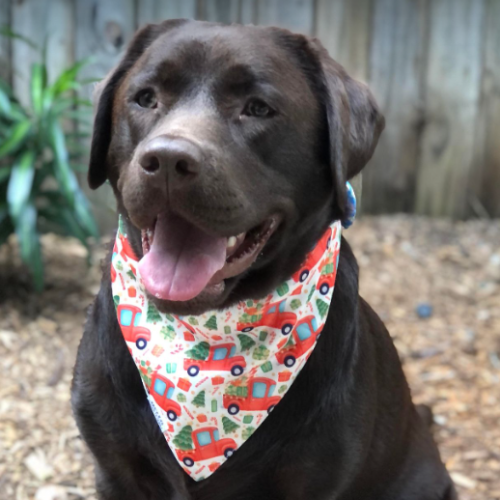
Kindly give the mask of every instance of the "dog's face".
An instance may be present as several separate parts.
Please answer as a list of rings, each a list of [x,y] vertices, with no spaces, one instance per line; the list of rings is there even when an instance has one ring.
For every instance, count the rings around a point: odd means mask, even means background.
[[[294,272],[329,223],[342,215],[345,199],[345,181],[357,173],[371,156],[384,122],[367,88],[349,78],[316,41],[275,28],[232,26],[186,21],[169,21],[146,27],[136,35],[121,63],[103,83],[97,105],[89,175],[90,186],[97,187],[108,178],[118,199],[119,210],[128,222],[129,237],[140,260],[139,268],[147,291],[161,310],[192,315],[211,308],[222,308],[239,299],[261,297]]]

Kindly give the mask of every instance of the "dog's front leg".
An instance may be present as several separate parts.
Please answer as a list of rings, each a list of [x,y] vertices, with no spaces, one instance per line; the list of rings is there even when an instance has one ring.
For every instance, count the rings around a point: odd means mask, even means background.
[[[183,474],[167,445],[148,404],[140,377],[121,335],[116,319],[110,290],[104,285],[89,312],[84,334],[78,352],[72,388],[72,406],[79,429],[95,459],[96,487],[99,500],[190,500],[185,486]]]

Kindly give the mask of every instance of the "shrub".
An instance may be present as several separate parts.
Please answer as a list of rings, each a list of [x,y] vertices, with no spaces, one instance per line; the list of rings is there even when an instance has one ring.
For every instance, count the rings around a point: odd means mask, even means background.
[[[40,61],[32,65],[30,79],[30,105],[22,105],[19,98],[8,83],[0,79],[0,246],[13,232],[17,235],[21,258],[31,272],[35,289],[39,291],[43,288],[43,266],[39,234],[49,231],[78,238],[88,250],[88,237],[98,237],[98,231],[87,200],[79,186],[75,172],[82,153],[81,139],[87,136],[90,102],[78,98],[77,93],[83,82],[79,82],[78,75],[86,61],[81,61],[62,72],[52,83],[48,82],[44,51],[41,51]]]

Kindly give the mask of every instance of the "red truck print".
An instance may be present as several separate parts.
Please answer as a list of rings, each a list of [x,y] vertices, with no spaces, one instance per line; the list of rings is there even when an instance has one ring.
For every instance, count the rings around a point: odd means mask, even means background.
[[[285,312],[285,300],[281,300],[283,301],[270,304],[263,309],[261,318],[255,322],[251,323],[237,323],[237,330],[239,331],[248,332],[259,326],[265,326],[273,328],[280,329],[284,335],[288,335],[292,330],[296,322],[297,318],[296,314],[292,312]]]
[[[311,270],[314,268],[330,245],[331,241],[331,232],[330,227],[309,253],[305,261],[298,270],[291,276],[295,281],[303,283],[309,275]]]
[[[203,427],[192,432],[192,438],[194,446],[194,450],[185,450],[177,449],[175,450],[178,457],[187,467],[192,467],[196,461],[205,460],[224,455],[227,459],[233,454],[237,447],[236,442],[230,438],[226,438],[220,439],[217,427]]]
[[[333,287],[335,283],[337,268],[338,270],[339,250],[340,249],[336,249],[333,258],[336,264],[328,263],[328,258],[321,264],[322,269],[320,278],[316,287],[322,295],[327,295],[331,287]]]
[[[298,358],[307,353],[319,336],[322,330],[318,327],[317,319],[313,315],[309,315],[297,323],[292,332],[292,337],[295,342],[287,347],[285,345],[290,343],[284,338],[278,346],[280,349],[275,355],[279,363],[289,367],[293,366]]]
[[[155,401],[167,414],[170,421],[175,421],[181,413],[181,408],[179,404],[172,399],[173,394],[175,389],[175,385],[171,381],[156,372],[152,375],[151,384],[149,391]]]
[[[117,275],[117,273],[113,265],[113,263],[118,252],[117,245],[116,241],[114,244],[111,262],[111,278],[113,283],[115,282]]]
[[[122,304],[117,306],[117,313],[119,322],[125,341],[135,343],[138,349],[144,349],[151,338],[150,330],[144,327],[138,326],[142,315],[142,312],[140,308],[135,306]]]
[[[129,258],[135,261],[138,260],[127,238],[120,234],[119,236],[122,246],[122,251],[119,253],[126,262]]]
[[[223,407],[227,409],[229,414],[236,415],[240,410],[247,411],[264,411],[271,412],[281,399],[281,396],[273,396],[276,385],[275,381],[271,379],[263,377],[258,377],[248,380],[247,391],[246,396],[235,396],[227,394],[223,394]]]
[[[226,343],[209,347],[209,352],[206,360],[184,358],[184,368],[190,376],[195,377],[200,371],[211,371],[215,370],[220,371],[230,371],[233,376],[238,376],[242,374],[246,366],[246,362],[243,356],[239,355],[235,357],[236,347],[234,343]]]
[[[328,274],[322,275],[319,280],[316,288],[319,289],[320,293],[323,295],[327,295],[331,287],[333,287],[335,282],[336,277],[336,273],[330,273]]]

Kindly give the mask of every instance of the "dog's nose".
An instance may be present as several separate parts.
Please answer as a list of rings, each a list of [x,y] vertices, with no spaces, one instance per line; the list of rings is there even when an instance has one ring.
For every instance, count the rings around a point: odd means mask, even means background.
[[[170,181],[177,179],[190,178],[196,176],[199,172],[200,167],[203,155],[201,149],[194,143],[186,139],[164,135],[156,137],[148,142],[145,146],[139,159],[139,163],[143,170],[151,174],[167,175]]]

